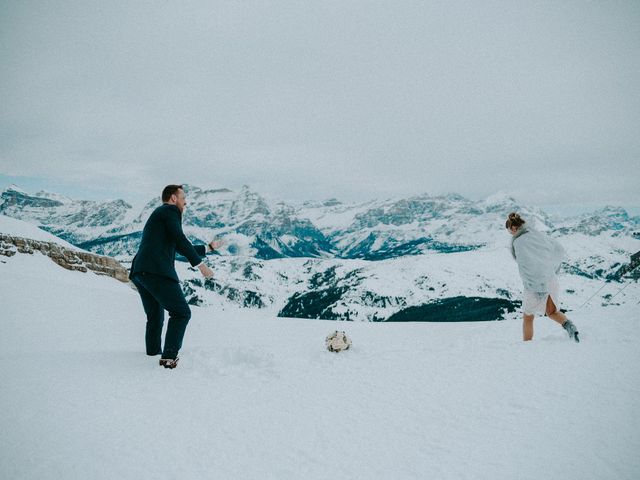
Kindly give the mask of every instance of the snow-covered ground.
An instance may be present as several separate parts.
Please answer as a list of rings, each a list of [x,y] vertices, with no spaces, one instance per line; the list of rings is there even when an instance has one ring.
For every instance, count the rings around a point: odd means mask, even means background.
[[[52,234],[41,229],[37,226],[27,222],[3,215],[0,215],[0,232],[12,236],[26,238],[39,241],[56,243],[66,248],[78,251],[81,249],[67,242]]]
[[[238,310],[227,307],[194,308],[177,370],[162,370],[143,350],[144,318],[137,292],[126,285],[107,277],[64,270],[39,253],[0,258],[0,386],[0,478],[5,479],[363,479],[636,479],[640,477],[640,328],[640,306],[635,302],[603,307],[597,302],[571,315],[581,332],[582,343],[572,343],[561,328],[548,319],[538,318],[534,342],[522,343],[520,321],[477,323],[352,323],[276,318],[260,310]],[[344,329],[354,342],[351,350],[337,354],[324,350],[324,336],[335,329]]]

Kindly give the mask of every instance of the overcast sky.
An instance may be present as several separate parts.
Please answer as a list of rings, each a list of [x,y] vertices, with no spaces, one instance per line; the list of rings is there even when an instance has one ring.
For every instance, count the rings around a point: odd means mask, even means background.
[[[475,199],[500,190],[537,205],[589,202],[640,205],[640,1],[387,1],[159,1],[0,2],[0,181],[43,185],[67,193],[135,199],[157,195],[164,185],[174,182],[235,189],[245,184],[262,193],[287,200],[330,198],[357,200],[423,193],[457,192]]]

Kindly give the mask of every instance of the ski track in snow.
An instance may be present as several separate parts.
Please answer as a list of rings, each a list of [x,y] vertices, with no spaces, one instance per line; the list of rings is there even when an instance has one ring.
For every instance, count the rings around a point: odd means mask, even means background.
[[[376,324],[276,318],[262,311],[195,307],[177,370],[158,368],[158,358],[143,355],[144,315],[136,291],[110,278],[63,270],[41,254],[13,256],[0,262],[2,317],[0,321],[0,375],[1,479],[215,478],[228,479],[572,479],[635,479],[640,477],[640,397],[638,303],[603,308],[597,303],[571,315],[581,332],[581,344],[572,343],[561,328],[546,318],[537,318],[534,342],[521,343],[521,322]],[[351,350],[337,354],[324,350],[324,336],[335,329],[345,330],[354,342]]]

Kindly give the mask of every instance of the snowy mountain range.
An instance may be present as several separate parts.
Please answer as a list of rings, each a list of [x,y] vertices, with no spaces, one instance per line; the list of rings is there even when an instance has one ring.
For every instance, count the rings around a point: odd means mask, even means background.
[[[535,227],[559,238],[569,253],[564,286],[576,305],[597,283],[614,277],[616,271],[640,248],[640,217],[632,217],[622,208],[608,207],[584,216],[562,219],[554,218],[537,208],[522,205],[507,195],[497,194],[476,203],[457,194],[438,196],[427,195],[347,204],[334,199],[293,205],[267,199],[245,186],[239,191],[185,186],[188,204],[183,220],[184,230],[193,242],[205,242],[217,237],[226,241],[223,249],[207,259],[216,272],[215,279],[206,281],[185,263],[179,264],[179,272],[190,303],[198,305],[229,301],[247,307],[274,309],[280,316],[359,320],[419,319],[423,318],[473,320],[501,318],[517,308],[520,282],[508,250],[510,237],[504,232],[504,219],[509,212],[518,211]],[[144,222],[161,200],[152,198],[139,212],[123,199],[103,202],[77,200],[44,191],[31,194],[12,186],[0,194],[0,214],[28,222],[84,250],[114,257],[127,266],[138,247]]]
[[[578,217],[553,221],[543,210],[522,205],[509,196],[498,194],[479,202],[472,201],[456,194],[441,196],[422,195],[406,198],[345,204],[335,199],[298,205],[269,201],[245,185],[238,193],[227,189],[204,189],[194,186],[185,186],[189,204],[183,219],[185,231],[195,240],[203,241],[215,236],[227,240],[226,253],[244,255],[262,259],[306,257],[381,260],[429,252],[462,252],[495,245],[496,239],[501,234],[506,212],[517,211],[536,223],[537,227],[561,236],[579,233],[590,236],[604,234],[614,237],[640,235],[640,217],[630,217],[623,208],[610,207]],[[43,191],[31,195],[13,185],[0,194],[0,213],[33,223],[65,240],[88,250],[125,259],[136,252],[146,217],[160,204],[159,199],[151,199],[140,212],[123,200],[99,202],[74,199]]]

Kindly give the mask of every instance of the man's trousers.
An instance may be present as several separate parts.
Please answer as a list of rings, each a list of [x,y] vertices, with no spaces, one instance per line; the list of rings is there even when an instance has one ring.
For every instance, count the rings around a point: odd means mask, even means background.
[[[157,355],[162,353],[162,358],[176,358],[181,347],[186,328],[191,316],[191,312],[183,294],[180,284],[169,278],[144,272],[135,274],[131,279],[138,289],[147,318],[145,339],[147,355]],[[164,310],[169,311],[169,320],[163,350],[161,346],[161,338],[164,319]]]

